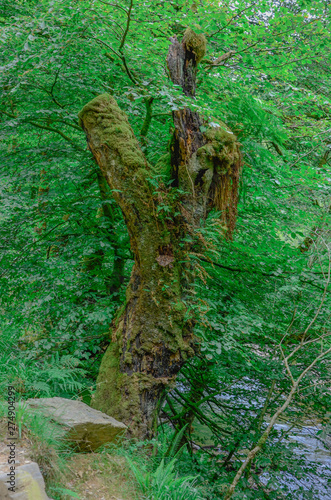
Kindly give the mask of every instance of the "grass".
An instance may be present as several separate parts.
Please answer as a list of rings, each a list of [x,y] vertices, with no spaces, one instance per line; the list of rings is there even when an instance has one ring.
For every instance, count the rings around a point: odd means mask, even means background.
[[[46,491],[50,498],[57,500],[70,500],[76,498],[82,500],[94,499],[92,500],[136,500],[141,497],[137,496],[136,482],[125,458],[118,453],[116,448],[112,446],[111,453],[103,450],[99,453],[75,453],[69,445],[61,439],[62,434],[60,426],[56,424],[37,411],[31,412],[22,401],[16,405],[18,409],[16,423],[18,436],[16,449],[18,460],[22,463],[28,460],[38,463],[46,484]],[[7,417],[6,402],[0,400],[0,442],[5,443],[7,439]],[[0,461],[6,461],[8,456],[0,453]]]
[[[86,500],[90,499],[97,500],[136,500],[141,497],[136,487],[136,483],[125,458],[117,454],[115,450],[111,453],[104,452],[102,453],[74,454],[67,462],[67,466],[71,472],[71,477],[66,486],[78,493],[80,500]]]
[[[47,494],[54,500],[68,500],[76,498],[82,500],[203,500],[196,486],[196,478],[192,476],[181,476],[176,470],[178,459],[184,450],[178,448],[185,429],[173,435],[170,432],[161,439],[147,442],[136,442],[123,439],[119,445],[109,444],[92,453],[76,453],[62,438],[63,433],[60,426],[35,410],[31,411],[22,401],[17,404],[16,420],[18,437],[17,444],[17,451],[23,459],[37,462],[45,481]],[[6,403],[0,401],[0,440],[5,443],[7,432]]]
[[[180,477],[175,470],[176,459],[175,458],[167,463],[163,458],[155,470],[150,472],[146,472],[138,465],[128,458],[128,462],[131,469],[138,484],[139,489],[146,500],[202,500],[198,490],[194,487],[196,478],[190,476]]]
[[[16,404],[16,426],[18,439],[17,440],[16,451],[21,463],[27,460],[37,462],[44,478],[47,490],[49,491],[52,485],[65,482],[66,480],[66,461],[72,452],[68,446],[60,439],[61,433],[60,426],[35,411],[31,412],[26,406],[22,400]],[[0,438],[1,442],[6,442],[7,438],[7,419],[6,402],[0,400]]]

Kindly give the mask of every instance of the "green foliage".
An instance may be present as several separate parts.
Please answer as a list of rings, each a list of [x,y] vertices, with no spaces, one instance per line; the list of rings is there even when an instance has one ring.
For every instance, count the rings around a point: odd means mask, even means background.
[[[330,240],[330,111],[331,107],[330,50],[330,4],[322,1],[273,2],[262,0],[256,3],[207,1],[190,3],[183,0],[133,3],[131,24],[125,36],[128,2],[47,0],[2,2],[0,10],[1,40],[0,150],[1,154],[0,186],[1,290],[0,319],[0,388],[3,396],[9,382],[14,384],[22,398],[53,395],[75,397],[81,393],[88,402],[105,347],[109,341],[111,323],[122,301],[133,263],[125,223],[108,187],[102,184],[76,117],[83,105],[99,94],[110,93],[126,113],[138,138],[146,116],[145,98],[153,97],[152,119],[145,140],[145,151],[155,173],[150,182],[155,191],[169,180],[169,142],[171,138],[171,111],[188,104],[203,115],[208,130],[221,120],[239,137],[245,160],[237,225],[232,242],[224,240],[218,214],[212,213],[197,235],[207,249],[191,254],[191,261],[202,279],[196,285],[196,332],[200,346],[196,357],[183,369],[161,412],[162,430],[186,428],[179,440],[188,448],[175,459],[158,458],[151,473],[135,469],[148,495],[155,495],[159,484],[177,484],[176,492],[190,499],[193,476],[206,499],[220,498],[233,479],[247,451],[259,440],[269,418],[289,391],[291,381],[278,346],[287,354],[299,345],[304,331],[319,311],[306,339],[317,341],[306,345],[290,366],[294,377],[328,347],[330,299],[327,281]],[[290,431],[275,432],[236,488],[237,498],[308,498],[316,492],[292,490],[278,480],[281,475],[299,479],[319,467],[295,453],[295,444],[285,437]],[[171,35],[182,37],[188,26],[207,38],[207,51],[200,63],[196,101],[191,102],[168,79],[165,61]],[[310,423],[327,425],[330,405],[330,357],[316,364],[282,418],[289,427]],[[157,216],[161,221],[175,218],[166,200],[159,204]]]
[[[128,449],[120,451],[125,456],[137,482],[140,490],[146,500],[179,500],[187,498],[194,500],[202,499],[200,490],[196,487],[197,477],[186,475],[181,475],[178,470],[178,461],[184,451],[185,445],[181,446],[181,442],[183,438],[187,425],[178,431],[169,436],[159,436],[158,440],[154,442],[154,446],[152,456],[145,452],[150,448],[150,444],[141,442],[138,446],[133,443]]]
[[[128,462],[142,493],[147,500],[199,500],[201,497],[198,492],[193,486],[195,478],[187,476],[183,477],[177,477],[177,474],[174,470],[176,459],[173,459],[165,465],[164,458],[154,472],[144,472],[138,467],[128,458]]]
[[[81,497],[76,493],[66,488],[64,488],[57,486],[55,486],[51,488],[52,493],[59,493],[61,496],[61,498],[73,498],[80,499]]]
[[[18,391],[24,398],[35,397],[50,397],[54,395],[65,396],[76,395],[83,391],[86,387],[85,377],[86,373],[79,365],[81,364],[80,360],[69,355],[61,355],[58,352],[50,357],[48,361],[44,362],[21,360],[17,363],[17,359],[6,358],[6,371],[3,371],[0,377],[0,385],[3,395],[10,381],[14,384]]]

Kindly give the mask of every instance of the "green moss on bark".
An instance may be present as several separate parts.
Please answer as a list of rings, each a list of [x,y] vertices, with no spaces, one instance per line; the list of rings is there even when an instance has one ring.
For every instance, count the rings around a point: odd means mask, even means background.
[[[240,153],[236,139],[236,136],[230,131],[226,125],[222,123],[219,127],[210,127],[204,134],[208,142],[197,151],[197,157],[200,163],[203,167],[208,169],[212,167],[217,173],[224,174],[230,169],[232,165],[237,164],[240,160]]]
[[[115,99],[109,94],[105,93],[97,97],[87,104],[83,108],[78,115],[80,125],[83,129],[87,129],[85,123],[90,127],[96,126],[98,131],[100,146],[108,146],[111,150],[116,151],[119,155],[123,164],[131,169],[142,167],[146,167],[147,163],[145,158],[139,146],[139,144],[128,121],[127,115],[120,109]]]
[[[115,409],[119,408],[121,400],[121,396],[118,389],[122,384],[123,378],[126,375],[119,373],[119,363],[120,355],[117,343],[111,343],[103,357],[97,381],[97,390],[91,401],[93,407],[97,408],[99,410],[109,414],[118,415],[117,419],[121,418],[117,411],[112,413],[109,411],[112,406]]]
[[[116,419],[126,422],[131,429],[139,429],[139,424],[142,418],[140,404],[140,396],[139,377],[129,375],[120,371],[120,355],[117,343],[112,343],[108,348],[102,360],[99,375],[97,381],[97,390],[92,402],[93,407],[110,415],[116,415]],[[132,416],[132,420],[128,422],[128,416]]]
[[[134,437],[138,437],[148,434],[147,423],[153,420],[147,417],[142,410],[141,400],[152,392],[156,396],[161,393],[162,389],[170,383],[169,379],[161,377],[157,379],[149,374],[136,372],[131,375],[124,373],[120,370],[120,354],[117,343],[112,343],[108,348],[102,360],[99,375],[97,381],[97,391],[91,402],[93,407],[107,414],[114,416],[127,424],[130,435]],[[131,362],[130,354],[126,353],[127,360]]]
[[[206,52],[207,41],[204,35],[195,33],[191,28],[187,28],[184,34],[183,41],[188,49],[195,53],[196,59],[196,63],[199,63],[204,56]]]

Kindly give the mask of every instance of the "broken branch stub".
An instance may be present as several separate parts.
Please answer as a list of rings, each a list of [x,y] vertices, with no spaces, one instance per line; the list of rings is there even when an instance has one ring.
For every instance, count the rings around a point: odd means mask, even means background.
[[[239,182],[242,164],[242,157],[236,137],[224,123],[213,123],[213,127],[208,127],[208,123],[201,118],[198,112],[192,111],[189,107],[173,111],[173,118],[175,130],[171,146],[171,165],[173,185],[184,189],[188,195],[183,197],[183,214],[186,222],[198,228],[213,207],[222,212],[221,219],[227,230],[227,236],[231,238],[236,221],[237,211]],[[174,84],[181,86],[185,95],[194,98],[196,89],[197,65],[206,53],[206,40],[203,34],[197,34],[189,28],[185,32],[181,43],[176,36],[172,37],[167,58],[167,63],[170,77]],[[206,132],[201,131],[202,124],[207,128]]]

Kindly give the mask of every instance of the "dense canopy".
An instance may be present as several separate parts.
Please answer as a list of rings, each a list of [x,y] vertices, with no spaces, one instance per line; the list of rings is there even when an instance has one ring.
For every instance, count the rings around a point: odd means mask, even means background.
[[[201,498],[283,498],[290,490],[293,499],[318,498],[316,491],[331,477],[329,472],[295,451],[296,441],[286,441],[286,434],[300,425],[319,425],[321,441],[329,424],[330,386],[331,146],[331,3],[327,0],[189,1],[87,0],[2,0],[0,7],[1,46],[0,149],[0,233],[1,237],[0,378],[1,394],[11,382],[21,398],[57,396],[101,402],[106,396],[96,391],[101,361],[120,338],[118,333],[134,291],[132,285],[138,260],[149,279],[142,279],[143,303],[152,305],[142,322],[144,352],[130,353],[125,344],[121,371],[132,375],[135,356],[145,363],[163,341],[160,357],[177,366],[158,390],[148,378],[155,395],[153,436],[175,432],[184,451],[177,459],[178,473],[194,475]],[[111,107],[106,148],[120,153],[122,170],[115,180],[93,150],[81,110],[103,95]],[[169,55],[176,42],[191,65],[189,77],[176,80]],[[103,405],[128,417],[123,400]],[[273,426],[277,420],[288,426],[282,436]],[[180,136],[187,127],[198,146]],[[207,188],[204,182],[211,163],[214,169]],[[308,485],[300,482],[302,472],[313,479]],[[154,251],[158,265],[147,261]],[[130,320],[137,329],[137,317],[132,313]],[[105,119],[100,108],[95,120]],[[193,209],[195,195],[201,210]]]

